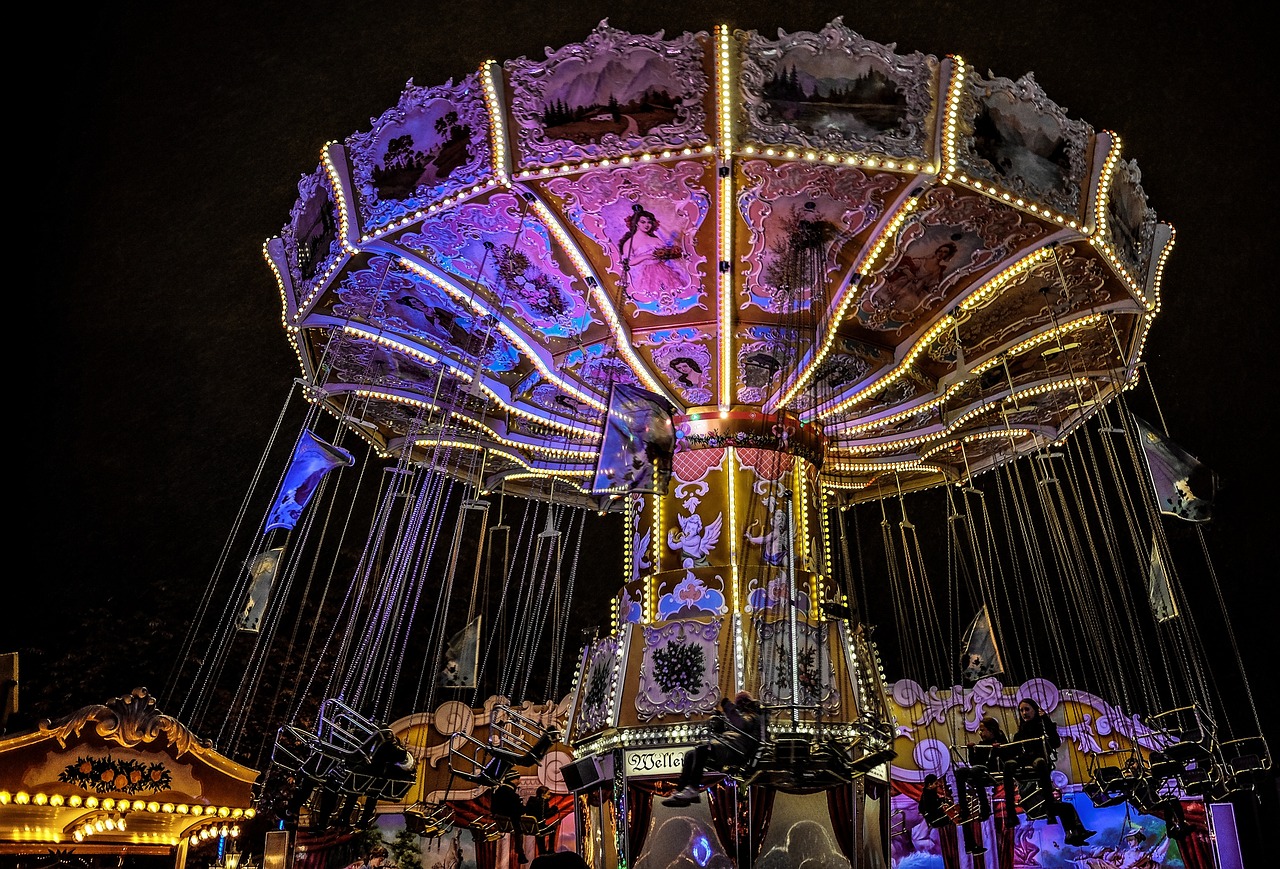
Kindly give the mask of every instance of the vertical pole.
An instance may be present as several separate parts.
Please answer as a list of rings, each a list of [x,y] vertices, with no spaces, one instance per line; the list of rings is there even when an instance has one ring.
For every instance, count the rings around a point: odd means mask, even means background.
[[[784,491],[782,495],[786,500],[786,529],[788,596],[788,627],[790,643],[790,673],[792,689],[791,722],[793,730],[798,727],[800,695],[798,641],[796,570],[795,566],[794,501],[790,491]]]

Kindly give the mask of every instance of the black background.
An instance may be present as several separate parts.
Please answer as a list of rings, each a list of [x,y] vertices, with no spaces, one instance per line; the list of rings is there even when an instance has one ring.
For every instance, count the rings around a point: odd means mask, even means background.
[[[1247,672],[1268,723],[1275,709],[1271,643],[1276,629],[1274,383],[1275,79],[1260,23],[1205,4],[1012,2],[776,3],[481,2],[102,4],[73,12],[50,4],[10,37],[32,52],[11,83],[10,316],[10,367],[15,529],[0,647],[21,652],[23,719],[55,716],[143,685],[160,688],[298,370],[281,328],[279,293],[260,250],[288,218],[299,178],[316,167],[324,143],[363,129],[396,100],[408,80],[427,86],[466,76],[487,59],[544,58],[544,48],[582,40],[605,17],[613,27],[640,33],[712,30],[718,23],[764,32],[818,30],[841,14],[847,27],[905,53],[958,54],[981,71],[1015,79],[1028,72],[1069,115],[1120,135],[1126,157],[1137,158],[1150,204],[1178,233],[1163,279],[1163,306],[1147,346],[1148,371],[1172,438],[1220,474],[1223,486],[1207,535]]]

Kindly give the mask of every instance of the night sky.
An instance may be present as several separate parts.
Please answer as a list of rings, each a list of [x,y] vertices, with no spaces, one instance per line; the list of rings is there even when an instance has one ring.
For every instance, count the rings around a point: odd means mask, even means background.
[[[487,59],[544,58],[544,48],[583,40],[600,21],[636,33],[710,31],[721,23],[774,36],[778,28],[816,31],[841,14],[847,27],[905,53],[959,54],[982,71],[1014,79],[1028,72],[1070,116],[1121,135],[1125,156],[1137,159],[1151,206],[1177,233],[1163,278],[1163,306],[1146,347],[1147,370],[1173,440],[1218,472],[1223,485],[1207,539],[1256,700],[1268,716],[1275,708],[1270,642],[1276,623],[1274,470],[1267,433],[1277,399],[1271,351],[1278,290],[1270,241],[1277,193],[1273,157],[1275,83],[1259,22],[1199,5],[1165,3],[909,2],[849,4],[709,3],[369,3],[100,4],[72,15],[50,4],[44,26],[28,30],[41,61],[14,78],[10,130],[23,140],[12,219],[30,281],[9,295],[14,338],[40,369],[14,420],[18,531],[10,540],[21,567],[10,567],[0,651],[20,650],[24,714],[52,717],[143,685],[162,688],[175,648],[156,649],[149,635],[174,632],[203,592],[298,369],[281,327],[279,292],[261,246],[285,224],[302,175],[313,171],[325,143],[362,129],[397,100],[407,81],[430,86],[466,76]],[[92,683],[59,666],[73,647],[110,663]],[[50,305],[47,331],[34,332],[33,299]]]

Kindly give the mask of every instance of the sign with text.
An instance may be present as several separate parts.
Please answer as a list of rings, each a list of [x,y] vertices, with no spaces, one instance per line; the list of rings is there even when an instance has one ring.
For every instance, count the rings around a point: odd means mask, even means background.
[[[678,775],[681,771],[685,753],[690,749],[686,747],[668,747],[651,749],[633,750],[625,752],[625,773],[627,777],[661,776]]]

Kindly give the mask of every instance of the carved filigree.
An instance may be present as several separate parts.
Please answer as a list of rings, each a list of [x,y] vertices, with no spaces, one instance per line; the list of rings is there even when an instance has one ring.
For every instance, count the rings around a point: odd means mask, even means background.
[[[699,147],[706,143],[704,102],[709,86],[703,63],[705,33],[686,33],[667,41],[662,30],[651,36],[633,34],[607,26],[607,18],[581,43],[546,49],[547,61],[537,62],[522,58],[505,63],[512,92],[511,107],[522,167],[550,165],[567,161],[619,156],[666,148]],[[623,110],[634,98],[640,98],[647,89],[667,95],[661,100],[673,117],[643,128]],[[570,115],[595,106],[599,116],[585,117],[576,122],[576,138],[548,135],[548,113],[561,106]],[[610,125],[623,124],[622,132],[612,132]]]
[[[298,184],[299,196],[291,209],[289,222],[282,229],[281,236],[298,306],[301,307],[309,289],[320,276],[324,276],[343,251],[343,245],[337,231],[337,221],[333,193],[322,165],[309,175],[303,175]]]
[[[1141,184],[1141,173],[1135,160],[1117,162],[1112,178],[1111,188],[1107,201],[1106,228],[1114,249],[1133,280],[1140,285],[1144,285],[1147,268],[1153,252],[1157,215],[1149,206],[1146,194]]]
[[[884,45],[866,39],[844,25],[840,16],[817,33],[780,31],[778,40],[769,40],[752,31],[734,34],[745,43],[740,72],[744,137],[768,145],[783,145],[839,152],[867,152],[903,159],[926,159],[932,124],[937,58],[917,52],[910,55],[895,54],[896,43]],[[829,91],[844,91],[879,79],[879,92],[892,92],[892,101],[875,104],[862,99],[835,100],[833,104],[808,102],[812,120],[802,122],[784,117],[781,100],[770,99],[769,89],[793,70],[811,80],[811,96],[830,96]],[[878,122],[873,114],[886,117]]]
[[[1044,203],[1065,214],[1080,215],[1082,187],[1088,174],[1094,130],[1084,121],[1068,119],[1064,109],[1048,98],[1030,72],[1016,81],[990,75],[986,80],[974,74],[968,80],[966,106],[968,113],[962,117],[961,132],[956,141],[956,159],[960,169],[1030,201]]]
[[[489,173],[490,152],[488,115],[477,74],[469,75],[455,86],[452,80],[439,87],[418,87],[410,79],[397,104],[372,121],[371,130],[347,137],[346,144],[353,171],[353,182],[359,192],[359,208],[366,231],[386,226],[403,215],[419,211],[453,191],[474,184]],[[402,197],[381,197],[377,175],[391,171],[385,162],[398,158],[404,170],[419,174],[409,194]],[[414,121],[431,129],[414,128]],[[399,144],[398,154],[391,152]],[[431,140],[418,140],[425,135]]]
[[[102,704],[86,706],[55,723],[46,719],[39,724],[39,731],[56,739],[61,747],[65,748],[69,737],[79,736],[84,727],[92,721],[97,735],[128,748],[155,741],[164,734],[179,757],[194,748],[212,748],[212,742],[198,737],[175,718],[156,710],[156,701],[143,686],[132,690],[131,694],[111,699]]]

